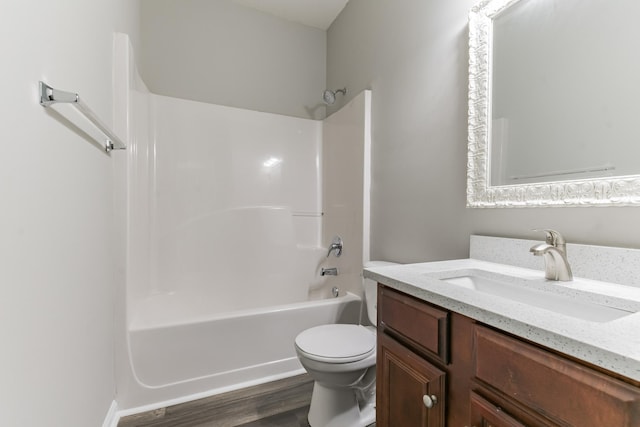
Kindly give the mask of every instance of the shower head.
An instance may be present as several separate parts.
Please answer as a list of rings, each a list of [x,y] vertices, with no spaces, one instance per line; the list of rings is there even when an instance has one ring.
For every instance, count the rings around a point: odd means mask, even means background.
[[[336,94],[338,93],[342,93],[342,95],[346,95],[347,91],[345,86],[345,88],[336,90],[334,91],[328,89],[323,92],[323,100],[325,104],[330,105],[334,104],[336,99]]]

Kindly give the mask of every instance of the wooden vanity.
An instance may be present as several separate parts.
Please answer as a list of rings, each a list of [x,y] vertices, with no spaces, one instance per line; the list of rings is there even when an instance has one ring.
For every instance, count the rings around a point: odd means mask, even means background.
[[[377,427],[466,427],[574,426],[579,427],[640,427],[640,382],[622,376],[514,336],[465,316],[380,284],[378,290],[377,414]]]

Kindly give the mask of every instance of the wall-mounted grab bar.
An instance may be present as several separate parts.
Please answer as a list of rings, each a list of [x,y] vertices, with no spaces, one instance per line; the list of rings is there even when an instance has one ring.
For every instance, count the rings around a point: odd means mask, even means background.
[[[55,89],[40,80],[39,85],[40,103],[44,108],[56,103],[70,103],[92,123],[96,127],[106,136],[105,147],[105,151],[109,152],[114,149],[126,149],[125,143],[110,129],[101,121],[98,117],[80,98],[78,94]]]

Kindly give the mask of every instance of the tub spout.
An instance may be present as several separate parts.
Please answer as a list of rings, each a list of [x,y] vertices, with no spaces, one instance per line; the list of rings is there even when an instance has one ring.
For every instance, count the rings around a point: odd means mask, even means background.
[[[328,275],[333,276],[337,276],[338,274],[338,269],[336,268],[322,268],[321,272],[321,276],[326,276]]]

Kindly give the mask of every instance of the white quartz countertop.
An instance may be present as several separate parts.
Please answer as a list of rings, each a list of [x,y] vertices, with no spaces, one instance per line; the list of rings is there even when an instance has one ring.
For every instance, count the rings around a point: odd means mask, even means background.
[[[519,278],[544,281],[543,271],[472,259],[457,260],[377,267],[364,269],[364,276],[423,300],[471,318],[483,323],[638,381],[640,381],[640,311],[617,319],[604,322],[589,321],[493,295],[483,293],[449,283],[438,278],[438,273],[453,270],[471,270],[476,269]],[[585,279],[581,279],[571,282],[547,282],[548,286],[562,287],[559,291],[570,295],[573,290],[585,292],[600,301],[623,299],[635,307],[640,307],[640,288]]]

